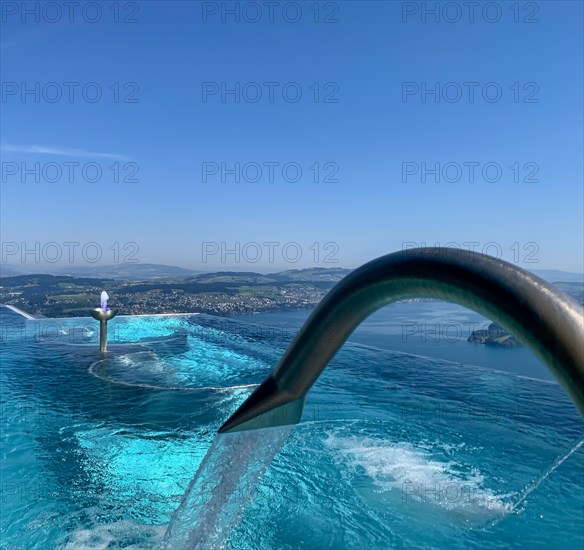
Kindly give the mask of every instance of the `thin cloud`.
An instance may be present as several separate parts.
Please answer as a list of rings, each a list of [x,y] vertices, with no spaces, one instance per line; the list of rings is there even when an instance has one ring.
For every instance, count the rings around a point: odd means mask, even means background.
[[[96,152],[88,151],[79,149],[61,148],[38,146],[34,145],[30,146],[1,145],[0,150],[6,152],[41,154],[75,157],[94,158],[104,158],[116,160],[129,160],[126,156],[117,154]]]

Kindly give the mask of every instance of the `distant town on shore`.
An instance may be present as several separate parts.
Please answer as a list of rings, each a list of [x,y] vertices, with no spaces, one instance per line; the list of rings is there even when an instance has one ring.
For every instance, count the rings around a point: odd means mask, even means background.
[[[0,277],[0,303],[14,306],[34,316],[57,317],[73,317],[86,316],[90,308],[99,307],[99,295],[105,288],[111,297],[110,307],[119,307],[126,315],[171,313],[205,313],[221,316],[229,316],[261,312],[313,308],[335,284],[349,273],[350,269],[334,268],[315,268],[284,271],[267,275],[251,272],[190,273],[186,270],[169,266],[142,265],[131,268],[121,265],[118,270],[110,268],[102,270],[109,275],[99,277],[62,274],[29,274]]]

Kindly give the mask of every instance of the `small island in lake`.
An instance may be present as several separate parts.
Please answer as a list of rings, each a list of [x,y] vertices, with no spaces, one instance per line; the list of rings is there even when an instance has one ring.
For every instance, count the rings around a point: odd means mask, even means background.
[[[507,332],[499,325],[495,323],[491,323],[486,330],[477,330],[472,332],[467,341],[471,343],[477,343],[501,347],[508,348],[512,348],[520,346],[521,344],[516,338]]]

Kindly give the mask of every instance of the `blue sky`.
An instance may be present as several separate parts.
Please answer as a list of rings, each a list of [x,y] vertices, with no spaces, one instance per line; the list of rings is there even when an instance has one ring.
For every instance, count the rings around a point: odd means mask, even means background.
[[[105,265],[130,259],[202,269],[271,270],[304,267],[352,267],[410,244],[471,246],[528,268],[583,272],[583,4],[579,2],[491,2],[490,11],[480,2],[472,24],[465,10],[459,18],[451,3],[439,3],[439,21],[428,11],[435,2],[320,2],[317,16],[314,2],[279,2],[271,20],[262,2],[146,2],[132,3],[100,2],[101,16],[90,5],[71,14],[51,6],[25,14],[19,1],[2,4],[1,60],[2,261],[32,270],[49,259],[55,267],[95,262],[97,242]],[[440,180],[423,170],[439,164]],[[229,171],[221,177],[222,166],[239,172],[239,183]],[[58,257],[54,244],[74,255]],[[238,7],[240,19],[221,11]],[[438,85],[440,96],[420,92]],[[221,97],[221,87],[240,91]],[[469,166],[475,169],[474,181],[468,181]],[[24,246],[33,252],[22,257]]]

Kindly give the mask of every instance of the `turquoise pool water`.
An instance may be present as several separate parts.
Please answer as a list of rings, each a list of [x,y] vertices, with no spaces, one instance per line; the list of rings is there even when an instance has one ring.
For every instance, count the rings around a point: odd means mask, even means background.
[[[559,387],[552,382],[357,344],[347,344],[311,391],[303,417],[260,482],[253,499],[245,505],[239,524],[228,535],[227,549],[300,548],[393,548],[553,548],[580,549],[584,547],[584,445],[584,422]],[[101,362],[97,348],[97,323],[91,319],[26,321],[1,307],[2,504],[0,549],[157,549],[186,489],[221,425],[277,362],[293,335],[245,331],[241,322],[202,317],[119,317],[110,323],[110,354]]]

